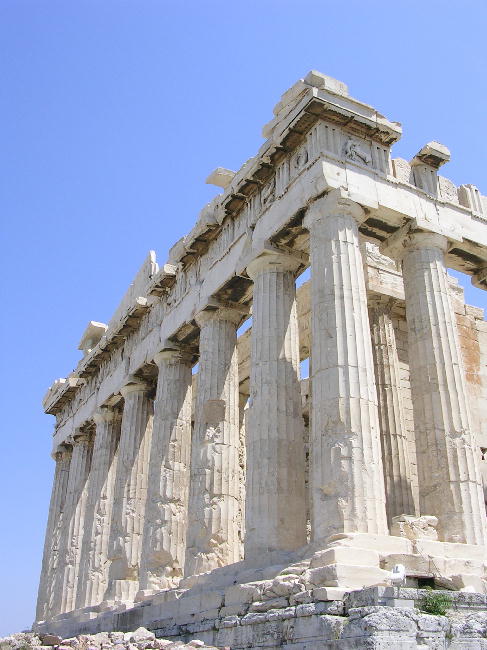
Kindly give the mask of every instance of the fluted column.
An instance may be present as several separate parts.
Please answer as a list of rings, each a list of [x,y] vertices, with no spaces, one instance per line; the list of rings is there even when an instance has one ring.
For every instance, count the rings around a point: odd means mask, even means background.
[[[80,608],[97,604],[103,600],[107,585],[108,571],[108,548],[116,467],[117,451],[120,435],[121,413],[109,407],[102,407],[96,411],[93,417],[96,425],[96,433],[88,489],[87,506],[85,520],[85,528],[81,558],[76,608]]]
[[[245,392],[239,392],[239,448],[238,452],[239,464],[239,477],[238,481],[239,487],[239,513],[238,518],[239,540],[239,560],[244,560],[245,523],[246,501],[246,477],[247,465],[246,442],[246,434],[248,422],[248,405],[249,395]],[[239,389],[242,390],[242,385]]]
[[[36,621],[46,620],[50,614],[54,580],[58,563],[59,541],[66,498],[72,447],[61,445],[54,454],[54,459],[56,464],[51,495],[42,564],[36,611]]]
[[[188,517],[189,472],[191,448],[192,358],[190,354],[176,349],[165,349],[156,355],[155,361],[159,369],[154,407],[154,421],[149,469],[149,482],[141,563],[140,590],[159,590],[174,587],[183,575]]]
[[[434,515],[439,518],[438,530],[440,539],[446,541],[479,544],[486,544],[486,520],[479,463],[480,459],[472,428],[462,360],[454,311],[451,301],[444,258],[447,247],[447,238],[437,234],[416,232],[408,235],[403,242],[403,272],[408,330],[410,371],[413,400],[418,466],[419,493],[421,513]]]
[[[411,470],[404,410],[401,391],[399,365],[395,334],[390,312],[395,301],[377,298],[372,302],[369,310],[372,334],[373,350],[378,397],[380,429],[386,500],[386,509],[389,526],[393,517],[404,514],[415,515],[415,508],[412,491]]]
[[[201,311],[196,318],[200,331],[200,357],[195,419],[192,447],[188,538],[186,556],[185,574],[189,576],[239,561],[239,460],[238,456],[239,438],[239,392],[236,326],[242,315],[234,310],[222,308],[214,311]]]
[[[302,414],[299,378],[299,339],[297,317],[295,279],[294,274],[299,265],[295,258],[285,255],[268,253],[254,260],[246,269],[254,283],[251,340],[250,398],[247,433],[246,529],[245,544],[245,558],[250,559],[274,550],[293,550],[306,544],[305,464],[304,447],[304,425]]]
[[[387,534],[387,529],[377,401],[363,264],[359,243],[358,223],[366,217],[361,207],[349,199],[343,190],[338,189],[312,204],[305,217],[305,224],[310,232],[312,336],[311,363],[311,387],[312,397],[310,443],[310,473],[312,509],[311,522],[313,541],[324,541],[329,535],[347,532],[358,532]]]
[[[134,376],[121,390],[124,400],[114,493],[109,544],[109,558],[110,562],[108,586],[105,596],[105,600],[133,601],[138,589],[140,564],[147,492],[148,470],[153,418],[153,402],[149,395],[150,386]]]
[[[56,574],[55,592],[53,596],[52,615],[72,611],[75,606],[83,533],[87,499],[87,485],[92,457],[93,443],[92,436],[84,432],[80,432],[73,437],[73,449],[68,480],[65,511],[66,515],[63,519],[63,527],[60,538],[59,563]]]

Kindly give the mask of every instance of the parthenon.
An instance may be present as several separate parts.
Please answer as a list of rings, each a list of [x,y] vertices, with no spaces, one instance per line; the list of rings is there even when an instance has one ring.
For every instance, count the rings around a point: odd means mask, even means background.
[[[238,172],[217,168],[206,181],[222,189],[202,210],[192,230],[170,248],[166,263],[159,263],[151,250],[108,325],[91,320],[79,342],[83,355],[74,371],[51,385],[44,399],[45,412],[56,417],[52,451],[55,468],[34,629],[71,633],[106,630],[140,623],[162,634],[183,625],[200,623],[202,636],[216,644],[224,630],[233,647],[265,647],[238,644],[241,630],[259,625],[268,610],[285,611],[308,604],[342,602],[347,592],[394,584],[394,569],[402,566],[404,585],[438,584],[458,592],[486,594],[487,528],[483,475],[487,442],[487,326],[482,309],[465,304],[462,289],[447,268],[470,274],[473,285],[487,290],[487,200],[474,185],[457,186],[438,172],[451,156],[445,145],[429,141],[410,161],[391,157],[391,147],[401,138],[401,126],[350,95],[344,83],[313,70],[284,93],[263,133],[265,144]],[[301,379],[300,366],[308,359],[309,377]]]

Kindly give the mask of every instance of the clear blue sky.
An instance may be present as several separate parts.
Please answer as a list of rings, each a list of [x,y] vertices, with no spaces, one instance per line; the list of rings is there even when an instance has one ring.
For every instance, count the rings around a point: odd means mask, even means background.
[[[249,0],[245,2],[140,0],[0,0],[0,215],[2,223],[2,425],[0,505],[0,635],[29,627],[33,616],[53,466],[49,453],[54,418],[42,414],[41,398],[52,381],[73,369],[81,354],[75,349],[88,320],[107,321],[149,249],[154,248],[163,262],[169,247],[191,227],[200,209],[217,191],[203,182],[216,165],[236,169],[261,146],[261,126],[268,121],[282,92],[311,69],[317,69],[346,82],[352,95],[375,106],[389,118],[403,123],[404,134],[393,153],[409,159],[429,140],[438,140],[451,148],[452,160],[442,171],[456,183],[475,183],[487,194],[485,107],[487,103],[485,41],[487,10],[486,0],[457,2],[413,0],[396,2]],[[469,290],[469,301],[486,307],[486,294]]]

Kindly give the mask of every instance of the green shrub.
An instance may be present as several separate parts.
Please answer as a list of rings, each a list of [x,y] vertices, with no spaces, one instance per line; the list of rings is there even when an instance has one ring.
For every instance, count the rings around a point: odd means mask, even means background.
[[[445,616],[447,611],[452,606],[452,598],[444,593],[436,592],[429,587],[420,604],[420,609],[426,613],[434,615]]]

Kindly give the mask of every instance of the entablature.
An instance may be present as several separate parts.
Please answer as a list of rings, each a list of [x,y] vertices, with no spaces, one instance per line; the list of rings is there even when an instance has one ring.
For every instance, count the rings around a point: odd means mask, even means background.
[[[183,344],[195,344],[199,331],[193,317],[201,305],[216,300],[248,307],[252,299],[252,284],[246,273],[246,264],[269,243],[287,247],[304,256],[306,252],[308,235],[301,223],[306,209],[316,198],[337,187],[347,188],[350,197],[365,209],[367,217],[359,228],[365,240],[379,244],[410,222],[421,228],[446,235],[450,243],[447,260],[450,267],[472,274],[477,285],[487,288],[487,200],[471,185],[457,187],[437,174],[438,167],[448,158],[446,147],[438,143],[427,143],[410,163],[390,158],[390,146],[401,137],[400,124],[388,120],[371,107],[348,96],[345,85],[314,71],[286,92],[275,109],[275,118],[263,129],[267,139],[257,154],[236,173],[220,169],[217,176],[224,190],[203,209],[193,229],[170,249],[168,263],[159,268],[152,250],[100,339],[86,354],[70,377],[55,382],[44,399],[45,412],[58,415],[86,380],[96,374],[115,349],[127,344],[127,371],[134,372],[156,354],[162,340],[171,339]],[[382,272],[382,276],[388,273],[399,294],[400,272],[391,268]],[[382,291],[380,283],[373,290]]]

